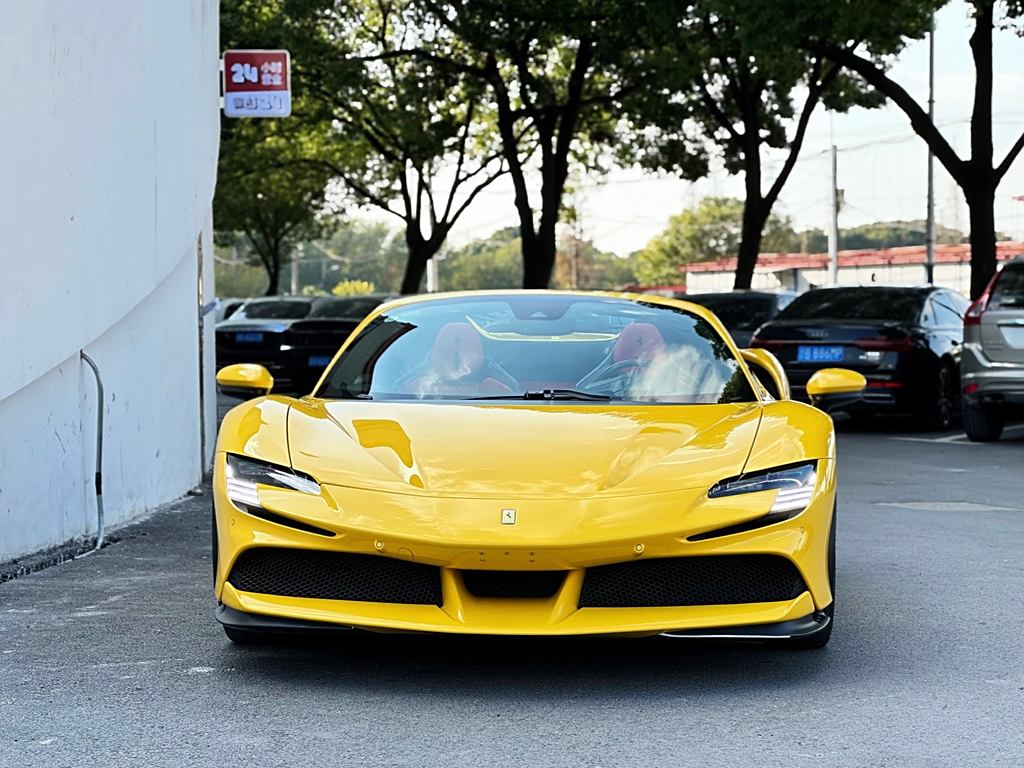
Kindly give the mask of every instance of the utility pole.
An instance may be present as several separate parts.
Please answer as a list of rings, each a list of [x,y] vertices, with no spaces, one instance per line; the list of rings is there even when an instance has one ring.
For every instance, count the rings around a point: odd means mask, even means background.
[[[579,249],[581,230],[579,225],[578,212],[573,225],[571,256],[571,288],[575,291],[578,287],[578,271]]]
[[[934,284],[934,257],[935,235],[934,208],[934,182],[933,153],[929,144],[927,164],[927,205],[925,230],[926,242],[926,283]],[[929,120],[934,126],[934,42],[935,26],[933,13],[929,35],[929,71],[928,75],[929,87],[928,110]]]
[[[838,215],[840,199],[837,184],[837,147],[833,144],[831,148],[831,189],[830,193],[831,205],[830,227],[828,234],[829,269],[829,284],[833,286],[838,285],[838,240],[839,236],[838,225]]]
[[[297,252],[293,256],[291,260],[290,281],[290,291],[291,295],[297,295],[299,291],[298,284],[299,258],[302,253],[302,249],[304,244],[300,243],[297,248]]]
[[[433,257],[427,260],[426,271],[426,289],[428,293],[434,293],[439,291],[439,277],[438,268],[439,254],[435,254]]]

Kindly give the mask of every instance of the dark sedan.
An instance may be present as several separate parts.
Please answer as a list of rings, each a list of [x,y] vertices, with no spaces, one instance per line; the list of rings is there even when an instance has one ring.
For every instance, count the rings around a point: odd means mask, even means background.
[[[716,315],[730,333],[738,347],[748,347],[755,329],[772,319],[798,295],[791,292],[776,293],[755,291],[735,291],[733,292],[709,293],[687,295],[683,297],[686,301],[706,307]]]
[[[773,320],[757,330],[750,346],[768,349],[776,355],[788,373],[794,398],[806,399],[804,386],[813,372],[824,367],[842,367],[858,371],[867,377],[868,385],[861,402],[850,409],[851,415],[860,416],[881,412],[910,413],[922,429],[949,429],[959,410],[959,365],[963,335],[963,315],[970,302],[952,290],[935,287],[869,287],[817,288],[798,297]]]
[[[228,319],[216,327],[217,368],[236,363],[257,363],[266,367],[275,378],[275,392],[302,393],[311,391],[323,370],[348,336],[365,316],[391,296],[383,293],[349,297],[282,297],[251,300]]]

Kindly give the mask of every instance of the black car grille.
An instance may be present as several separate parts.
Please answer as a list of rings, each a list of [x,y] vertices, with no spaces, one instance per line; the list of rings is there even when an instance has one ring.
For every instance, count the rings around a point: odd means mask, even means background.
[[[290,597],[426,605],[441,605],[442,599],[439,568],[432,566],[382,556],[281,548],[255,548],[242,552],[228,577],[228,582],[241,591]]]
[[[549,598],[555,595],[565,581],[566,571],[514,571],[462,570],[461,574],[467,591],[476,597],[493,598]]]
[[[770,555],[729,555],[725,556],[698,556],[642,560],[589,568],[586,572],[578,607],[642,607],[716,605],[781,601],[793,599],[806,590],[806,585],[796,567],[786,558]]]

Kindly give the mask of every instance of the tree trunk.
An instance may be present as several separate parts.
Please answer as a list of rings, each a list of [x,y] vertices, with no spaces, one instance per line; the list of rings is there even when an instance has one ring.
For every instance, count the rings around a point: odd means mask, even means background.
[[[993,70],[992,46],[993,18],[993,0],[975,0],[975,28],[970,39],[976,74],[975,90],[971,124],[971,156],[962,186],[970,212],[971,272],[971,300],[980,297],[996,269],[994,201],[997,178],[993,168],[992,112]]]
[[[273,296],[277,294],[279,289],[279,272],[271,269],[267,269],[268,279],[268,285],[264,295],[268,296]]]
[[[749,184],[744,204],[741,226],[741,236],[737,259],[737,263],[734,282],[734,290],[750,290],[752,283],[752,279],[759,255],[766,215],[763,209],[763,202],[759,190],[750,189]]]
[[[741,227],[741,236],[734,282],[734,290],[750,290],[759,253],[764,224],[767,217],[761,191],[761,164],[756,114],[751,114],[746,121],[747,145],[744,150],[744,172],[745,196]]]
[[[970,298],[975,300],[981,296],[997,268],[994,210],[995,187],[987,175],[971,173],[968,185],[964,189],[966,200],[969,208],[970,226],[971,266]]]
[[[554,269],[557,249],[554,224],[543,224],[535,236],[522,239],[523,267],[523,288],[530,289],[544,289],[548,288]]]
[[[420,292],[428,263],[437,254],[444,242],[445,238],[443,234],[435,233],[431,238],[425,238],[420,234],[418,221],[406,227],[406,241],[408,254],[405,270],[400,289],[402,295],[416,294]]]

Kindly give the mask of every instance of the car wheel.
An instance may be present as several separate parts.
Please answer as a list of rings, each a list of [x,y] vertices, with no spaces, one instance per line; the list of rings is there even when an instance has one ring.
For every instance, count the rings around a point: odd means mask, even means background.
[[[963,410],[964,425],[967,436],[972,442],[989,442],[999,440],[1003,431],[1005,420],[1004,416],[996,408],[978,403],[966,403]]]
[[[953,366],[948,363],[943,363],[940,368],[932,386],[931,392],[926,394],[927,399],[918,415],[917,422],[920,429],[927,431],[945,431],[951,429],[954,423],[959,404],[958,378],[957,373]]]
[[[835,507],[829,536],[828,553],[828,566],[830,586],[833,599],[831,604],[820,612],[829,617],[829,623],[824,629],[811,635],[793,638],[783,641],[784,647],[792,649],[805,650],[813,650],[822,649],[829,643],[835,622],[836,584],[836,533],[837,517]]]

